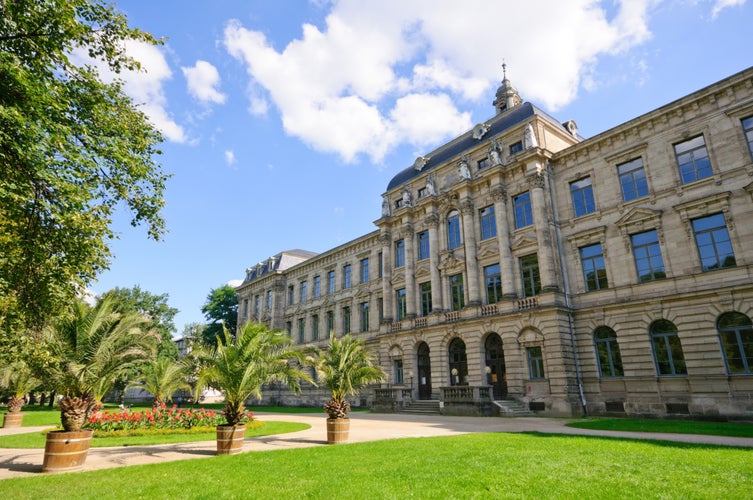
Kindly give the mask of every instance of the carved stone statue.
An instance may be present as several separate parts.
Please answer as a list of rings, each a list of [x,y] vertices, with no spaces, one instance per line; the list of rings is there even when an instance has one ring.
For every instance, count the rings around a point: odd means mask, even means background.
[[[530,123],[526,126],[524,135],[525,143],[525,149],[531,148],[538,147],[537,140],[534,131],[533,127]]]
[[[459,167],[460,175],[462,179],[471,179],[471,175],[467,156],[465,155],[460,159]]]
[[[429,174],[427,178],[426,187],[427,196],[428,195],[432,196],[436,195],[435,181],[434,180],[433,174]]]
[[[491,141],[491,145],[489,150],[489,154],[491,158],[492,162],[492,166],[502,164],[502,160],[500,154],[502,148],[496,138]]]
[[[405,187],[402,194],[402,201],[403,207],[410,207],[412,206],[411,195],[410,191],[408,187]]]
[[[390,211],[390,207],[389,200],[387,196],[383,196],[382,209],[382,216],[384,217],[388,217],[391,215]]]

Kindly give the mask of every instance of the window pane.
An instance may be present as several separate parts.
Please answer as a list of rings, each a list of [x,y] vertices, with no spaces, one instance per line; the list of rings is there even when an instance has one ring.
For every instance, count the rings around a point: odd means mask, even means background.
[[[648,195],[648,189],[646,177],[641,157],[618,166],[618,173],[622,190],[623,198],[625,202]]]
[[[502,297],[502,291],[500,269],[499,263],[494,265],[484,267],[484,272],[487,295],[487,303],[490,304],[495,303],[500,301]]]
[[[452,250],[453,249],[458,247],[461,245],[460,226],[460,221],[458,212],[455,209],[448,214],[447,221],[447,227],[448,249]]]
[[[395,268],[403,267],[405,264],[405,247],[404,240],[400,240],[395,242]]]
[[[688,183],[708,177],[713,174],[705,143],[704,136],[699,136],[692,139],[685,141],[674,146],[678,165],[683,183]]]
[[[645,282],[666,277],[656,230],[652,230],[642,233],[631,235],[631,239],[638,278],[639,282]]]
[[[521,272],[521,279],[523,286],[524,297],[529,297],[537,295],[541,291],[541,286],[537,254],[532,254],[520,258],[519,261]]]
[[[581,253],[581,258],[586,286],[586,290],[590,291],[603,289],[608,287],[605,265],[601,244],[595,244],[580,249]]]
[[[692,225],[695,235],[697,247],[701,261],[702,269],[705,271],[728,267],[734,267],[736,263],[734,254],[723,214],[713,215],[693,220]]]
[[[575,216],[577,217],[591,213],[595,211],[595,205],[592,187],[591,178],[589,177],[570,183],[571,193]]]
[[[428,259],[430,256],[430,250],[429,231],[424,231],[418,234],[418,260]]]
[[[496,236],[496,226],[494,210],[493,205],[488,207],[484,208],[479,211],[481,227],[481,238],[482,240],[490,238]]]
[[[514,200],[515,227],[520,228],[533,224],[531,200],[529,191],[515,197]]]

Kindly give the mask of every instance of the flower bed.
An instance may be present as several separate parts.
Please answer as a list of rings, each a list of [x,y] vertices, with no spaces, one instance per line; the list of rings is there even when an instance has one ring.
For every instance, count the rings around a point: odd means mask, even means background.
[[[155,412],[148,410],[141,412],[120,411],[110,412],[99,412],[91,416],[83,428],[93,430],[97,433],[117,431],[144,430],[156,429],[169,431],[174,430],[184,430],[196,428],[211,428],[226,422],[222,413],[211,410],[201,409],[180,409],[175,406],[169,408],[163,407]],[[253,421],[253,413],[248,412],[244,423]]]

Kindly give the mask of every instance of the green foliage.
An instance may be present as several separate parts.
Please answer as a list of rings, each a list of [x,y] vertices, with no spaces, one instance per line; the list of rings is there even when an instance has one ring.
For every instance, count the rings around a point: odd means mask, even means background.
[[[176,330],[174,319],[179,310],[168,305],[169,294],[156,295],[142,289],[137,285],[132,288],[121,288],[117,287],[105,293],[104,296],[111,296],[115,299],[116,309],[119,313],[137,312],[147,317],[149,321],[147,328],[158,332],[161,339],[159,347],[159,357],[177,358],[179,354],[178,350],[173,341],[172,337]]]
[[[159,239],[165,231],[161,210],[164,204],[162,196],[167,178],[153,159],[162,138],[135,103],[124,93],[121,81],[104,82],[95,64],[100,64],[115,72],[140,69],[138,62],[126,56],[124,40],[158,43],[151,35],[128,26],[126,19],[105,0],[3,0],[0,4],[0,312],[5,342],[26,328],[38,330],[67,306],[110,262],[109,240],[116,236],[110,228],[114,212],[119,204],[131,211],[132,225],[146,225],[149,237]],[[92,62],[77,67],[72,61],[71,53],[88,54]]]
[[[234,288],[228,285],[224,285],[220,287],[211,290],[207,297],[206,301],[201,310],[209,323],[206,326],[201,333],[201,340],[203,344],[210,345],[215,345],[218,338],[223,339],[223,326],[229,331],[231,335],[235,335],[237,322],[238,299],[237,294]]]
[[[332,418],[343,418],[350,410],[350,406],[345,399],[349,396],[356,395],[362,388],[371,383],[381,382],[385,379],[385,375],[381,367],[375,363],[373,357],[361,340],[356,338],[349,334],[338,339],[332,333],[327,351],[315,348],[310,351],[313,355],[309,362],[316,368],[319,384],[325,387],[331,392],[332,400],[326,403],[324,409]]]
[[[155,411],[161,407],[174,393],[182,389],[190,390],[191,387],[188,381],[189,373],[189,367],[187,363],[182,360],[174,360],[170,358],[159,357],[146,364],[142,365],[139,376],[134,386],[142,388],[148,391],[154,396],[153,409]]]
[[[152,356],[156,342],[156,335],[141,328],[149,321],[143,315],[134,312],[122,314],[116,312],[113,298],[103,298],[93,309],[81,301],[75,304],[72,315],[63,319],[47,330],[47,340],[56,362],[49,367],[55,389],[63,398],[59,403],[64,430],[80,430],[87,415],[100,403],[103,396],[111,388],[117,377],[130,368]]]
[[[291,339],[283,332],[269,329],[264,325],[255,323],[246,323],[236,335],[232,336],[227,328],[223,329],[223,340],[212,348],[206,346],[196,352],[200,367],[196,392],[197,396],[204,387],[209,386],[222,390],[225,395],[225,406],[224,415],[229,425],[236,425],[240,420],[245,409],[244,404],[245,400],[252,396],[260,399],[262,385],[274,382],[284,383],[295,392],[300,392],[300,380],[311,380],[308,374],[302,371],[300,363],[290,363],[291,360],[301,361],[302,353],[292,347]]]

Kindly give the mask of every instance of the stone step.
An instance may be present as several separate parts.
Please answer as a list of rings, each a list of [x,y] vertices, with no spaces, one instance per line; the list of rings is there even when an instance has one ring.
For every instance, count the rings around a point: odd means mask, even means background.
[[[500,408],[500,416],[506,417],[510,417],[533,416],[534,414],[527,406],[518,400],[507,399],[505,400],[497,400],[493,402]]]

